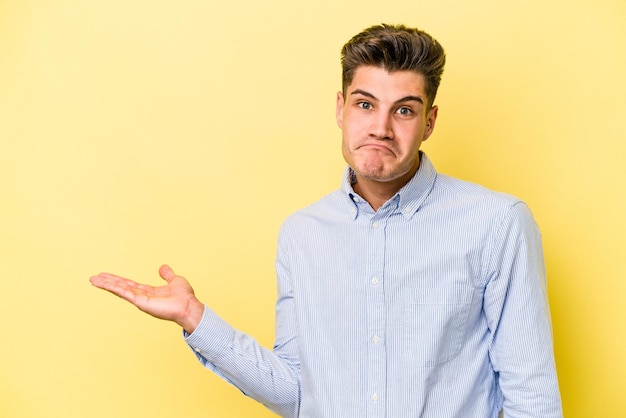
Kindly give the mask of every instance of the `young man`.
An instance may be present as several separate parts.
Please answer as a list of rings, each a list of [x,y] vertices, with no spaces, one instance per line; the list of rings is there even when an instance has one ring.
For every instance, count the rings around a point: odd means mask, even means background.
[[[562,417],[554,360],[540,234],[526,205],[518,199],[437,173],[419,145],[432,134],[439,109],[433,104],[445,62],[444,49],[427,33],[402,26],[381,25],[369,28],[349,41],[342,50],[343,88],[337,96],[336,118],[343,133],[343,155],[348,165],[341,188],[291,216],[281,228],[276,262],[279,292],[276,307],[276,339],[273,351],[260,347],[253,338],[232,328],[196,299],[188,282],[164,265],[159,272],[168,284],[155,288],[105,273],[91,278],[92,283],[127,300],[153,316],[177,322],[184,330],[184,337],[202,364],[282,416],[315,418],[412,417],[497,417],[503,408],[505,417]]]

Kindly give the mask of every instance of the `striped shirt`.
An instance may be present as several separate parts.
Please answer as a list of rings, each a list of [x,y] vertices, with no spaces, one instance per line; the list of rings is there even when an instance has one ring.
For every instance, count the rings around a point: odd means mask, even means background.
[[[273,350],[263,348],[250,336],[234,329],[206,307],[201,325],[185,339],[205,366],[283,417],[326,418],[444,418],[449,417],[496,418],[503,408],[505,417],[562,417],[555,366],[540,233],[527,206],[518,199],[437,173],[424,153],[416,176],[376,212],[351,187],[352,171],[347,167],[341,189],[289,217],[280,230],[277,259],[278,297],[276,307],[276,338]]]

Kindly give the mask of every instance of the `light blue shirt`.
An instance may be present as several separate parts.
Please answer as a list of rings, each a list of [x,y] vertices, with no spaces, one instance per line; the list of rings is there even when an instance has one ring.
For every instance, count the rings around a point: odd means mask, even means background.
[[[276,308],[276,339],[273,351],[262,347],[250,336],[234,329],[206,307],[201,325],[185,339],[204,365],[283,417],[326,418],[448,418],[496,418],[504,407],[504,417],[562,417],[555,366],[540,233],[527,206],[518,199],[437,173],[424,153],[418,171],[408,184],[376,212],[352,190],[353,173],[348,167],[341,189],[289,217],[280,230],[277,259],[278,297]]]

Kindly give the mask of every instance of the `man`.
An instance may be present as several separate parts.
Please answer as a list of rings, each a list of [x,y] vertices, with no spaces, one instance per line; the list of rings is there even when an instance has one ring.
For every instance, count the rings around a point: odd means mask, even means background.
[[[343,133],[342,152],[348,165],[340,189],[288,218],[280,231],[277,256],[278,298],[276,305],[276,339],[273,351],[260,347],[253,338],[232,328],[196,299],[188,282],[164,265],[159,272],[168,284],[156,288],[104,273],[90,279],[94,285],[117,294],[153,316],[174,321],[184,329],[184,337],[202,364],[282,416],[315,418],[412,417],[497,417],[502,409],[506,417],[562,417],[554,360],[540,234],[526,205],[515,198],[437,173],[419,146],[433,133],[438,112],[434,102],[445,61],[444,49],[427,33],[402,26],[381,25],[369,28],[349,41],[342,50],[343,88],[337,95],[336,118]]]

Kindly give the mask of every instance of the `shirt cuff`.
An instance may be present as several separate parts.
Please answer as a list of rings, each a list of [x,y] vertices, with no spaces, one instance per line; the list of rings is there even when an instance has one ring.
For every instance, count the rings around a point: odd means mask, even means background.
[[[235,330],[226,322],[205,305],[203,315],[201,321],[193,333],[190,334],[183,330],[183,337],[185,341],[196,354],[206,360],[212,362],[220,358],[231,344],[234,338]]]

